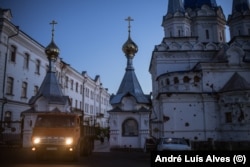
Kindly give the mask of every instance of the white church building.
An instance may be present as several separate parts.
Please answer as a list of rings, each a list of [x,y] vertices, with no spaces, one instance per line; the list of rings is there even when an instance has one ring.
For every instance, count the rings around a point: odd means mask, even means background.
[[[151,119],[152,127],[152,135],[157,138],[162,137],[176,137],[189,139],[195,148],[197,143],[208,143],[211,147],[231,148],[249,146],[250,140],[250,43],[250,6],[248,0],[233,0],[232,8],[232,12],[226,20],[222,7],[217,5],[216,0],[169,0],[167,14],[163,17],[162,26],[165,34],[161,43],[155,46],[153,51],[149,68],[152,78],[152,83],[153,87],[152,94],[152,100],[153,110]],[[230,41],[227,43],[225,33],[226,25],[229,25],[230,35]]]
[[[149,137],[150,133],[150,122],[149,122],[151,110],[151,100],[150,95],[145,95],[143,92],[135,73],[135,70],[133,66],[133,59],[138,50],[137,45],[133,41],[130,36],[130,21],[134,21],[130,16],[125,20],[129,22],[128,33],[129,33],[127,41],[123,45],[122,49],[127,59],[127,64],[124,76],[121,82],[119,89],[115,95],[111,95],[110,102],[113,108],[112,110],[108,111],[110,116],[110,149],[124,148],[133,149],[143,149],[145,143],[145,139]]]

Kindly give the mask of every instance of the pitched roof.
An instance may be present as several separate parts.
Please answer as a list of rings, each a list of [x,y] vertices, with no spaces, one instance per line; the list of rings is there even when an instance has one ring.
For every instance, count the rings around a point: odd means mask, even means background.
[[[245,11],[249,11],[250,9],[250,5],[249,0],[233,0],[232,13],[238,12],[242,13],[241,12],[243,13]]]
[[[201,8],[201,6],[205,4],[210,6],[211,7],[217,7],[217,5],[216,0],[184,0],[184,7],[187,8],[193,8],[191,9]]]
[[[129,110],[125,111],[123,110],[119,107],[116,107],[114,108],[113,109],[108,111],[110,113],[111,112],[115,113],[113,112],[139,112],[143,113],[144,111],[144,113],[147,112],[152,112],[144,107],[142,107],[138,110]]]
[[[250,90],[250,84],[244,79],[246,78],[244,78],[236,72],[229,80],[220,91],[223,92],[235,91],[239,91]]]
[[[48,71],[38,92],[37,95],[33,96],[30,100],[29,103],[31,104],[35,102],[38,98],[42,96],[46,99],[47,99],[50,104],[66,104],[68,97],[69,96],[64,96],[61,89],[56,77],[55,72],[51,71]]]
[[[175,12],[183,12],[184,13],[185,12],[184,7],[182,1],[183,0],[169,0],[168,5],[168,13],[175,14]]]
[[[134,97],[138,103],[150,103],[150,98],[144,94],[142,90],[138,80],[134,71],[134,69],[128,69],[127,67],[125,74],[118,90],[117,94],[111,97],[110,103],[112,104],[116,104],[121,102],[122,98],[125,96],[130,95]]]

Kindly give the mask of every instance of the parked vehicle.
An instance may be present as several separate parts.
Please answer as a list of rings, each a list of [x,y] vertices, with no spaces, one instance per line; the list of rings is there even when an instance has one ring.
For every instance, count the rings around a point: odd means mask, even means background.
[[[145,139],[144,150],[142,151],[147,152],[156,150],[157,143],[156,139],[152,138],[147,138]]]
[[[157,146],[157,151],[164,151],[168,150],[177,151],[177,150],[184,151],[191,150],[191,148],[189,144],[186,139],[180,138],[160,138],[158,143]]]
[[[80,155],[89,155],[92,151],[94,147],[94,143],[95,131],[94,127],[84,126],[80,120],[80,115],[72,113],[54,112],[49,112],[45,113],[38,114],[37,119],[35,125],[33,129],[32,138],[32,149],[36,154],[36,158],[40,159],[49,152],[53,152],[56,154],[67,154],[71,155],[74,160],[77,160]]]

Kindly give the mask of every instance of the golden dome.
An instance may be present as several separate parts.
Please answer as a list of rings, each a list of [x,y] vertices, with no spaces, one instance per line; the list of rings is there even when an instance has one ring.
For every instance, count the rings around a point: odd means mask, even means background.
[[[133,57],[134,57],[135,53],[137,53],[138,49],[137,45],[134,43],[130,37],[130,35],[128,39],[126,42],[125,42],[122,48],[122,49],[126,56]]]
[[[45,49],[45,52],[48,57],[48,59],[53,60],[55,61],[57,58],[60,52],[59,47],[58,49],[57,45],[54,43],[53,38],[51,42]]]

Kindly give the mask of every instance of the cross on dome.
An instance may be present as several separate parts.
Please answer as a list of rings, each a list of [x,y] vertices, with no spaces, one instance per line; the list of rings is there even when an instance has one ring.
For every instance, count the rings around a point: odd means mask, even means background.
[[[127,21],[128,21],[128,31],[130,35],[130,30],[131,26],[130,22],[135,20],[133,19],[129,16],[129,17],[124,20]]]
[[[51,23],[50,23],[52,26],[52,38],[54,38],[54,37],[55,24],[56,24],[58,23],[54,20],[53,19]]]

